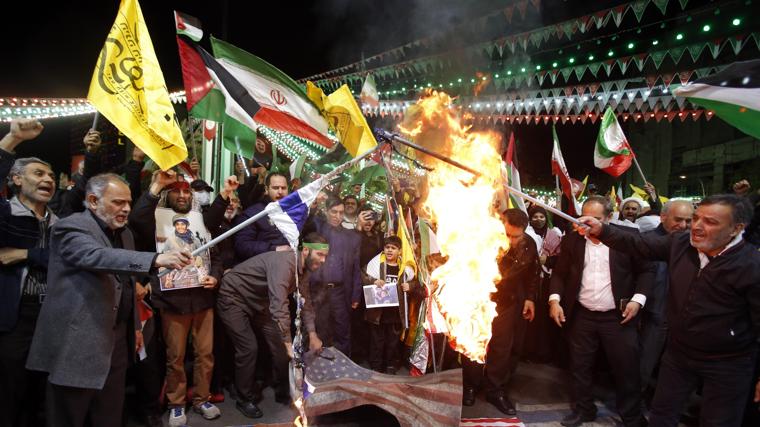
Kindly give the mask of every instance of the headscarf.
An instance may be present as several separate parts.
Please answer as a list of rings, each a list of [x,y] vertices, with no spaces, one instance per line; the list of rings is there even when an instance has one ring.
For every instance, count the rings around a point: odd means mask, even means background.
[[[528,215],[530,224],[538,235],[543,238],[545,237],[548,229],[548,220],[549,220],[547,212],[543,207],[536,205],[532,205],[528,210]],[[532,224],[532,218],[535,213],[542,213],[546,220],[543,227],[539,229]]]

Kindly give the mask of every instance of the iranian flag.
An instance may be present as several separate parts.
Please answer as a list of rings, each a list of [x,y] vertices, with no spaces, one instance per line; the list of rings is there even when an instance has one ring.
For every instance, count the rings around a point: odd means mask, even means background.
[[[360,95],[360,99],[363,106],[370,108],[379,108],[379,97],[374,78],[372,74],[368,74],[362,87]]]
[[[222,66],[244,87],[247,93],[262,107],[253,118],[258,124],[308,140],[328,148],[335,144],[328,136],[328,122],[307,97],[305,90],[292,79],[280,70],[263,60],[224,41],[211,37],[211,43],[214,55]]]
[[[581,211],[580,206],[575,196],[572,181],[564,161],[560,147],[555,127],[553,127],[553,138],[552,167],[552,174],[558,176],[561,186],[563,194],[567,197],[569,204],[569,213],[572,215],[579,215]]]
[[[506,177],[508,185],[517,190],[522,191],[519,172],[517,164],[516,147],[514,133],[511,133],[507,150],[505,155],[506,171]],[[510,193],[509,196],[509,208],[517,208],[527,213],[526,207],[522,198]]]
[[[594,152],[594,163],[596,167],[617,178],[626,171],[631,165],[633,158],[633,153],[613,110],[608,107],[603,117]]]
[[[187,111],[194,117],[222,123],[223,141],[225,148],[247,158],[252,158],[257,125],[252,118],[261,110],[259,105],[248,93],[238,80],[234,77],[209,53],[194,42],[202,37],[200,23],[197,19],[175,12],[175,19],[178,34],[177,38],[187,102]]]
[[[718,117],[747,134],[756,138],[760,138],[760,59],[735,63],[717,73],[687,84],[675,90],[674,95],[686,97],[693,103],[715,112]]]

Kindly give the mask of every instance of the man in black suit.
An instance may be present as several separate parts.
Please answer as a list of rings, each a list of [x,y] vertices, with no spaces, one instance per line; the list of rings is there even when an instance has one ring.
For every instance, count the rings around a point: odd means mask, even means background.
[[[669,283],[667,306],[668,338],[661,365],[650,417],[650,426],[674,427],[678,424],[679,416],[691,393],[701,384],[704,404],[700,412],[700,426],[739,427],[742,423],[742,415],[753,384],[755,388],[754,402],[760,401],[760,382],[754,375],[760,329],[760,252],[744,240],[743,233],[753,214],[753,208],[747,200],[735,195],[711,195],[701,201],[693,214],[690,232],[650,235],[628,234],[588,217],[580,218],[587,226],[582,229],[585,234],[596,237],[612,247],[645,259],[667,262]]]
[[[596,411],[592,394],[593,369],[597,351],[601,343],[607,356],[616,384],[617,408],[625,426],[636,426],[645,425],[641,407],[638,335],[635,317],[644,305],[654,276],[651,264],[639,261],[630,256],[611,249],[593,237],[586,238],[576,233],[570,233],[562,240],[561,255],[554,270],[550,286],[550,316],[561,328],[570,318],[568,334],[570,346],[575,406],[573,412],[562,420],[563,426],[577,426],[595,419]],[[612,209],[608,199],[601,196],[592,196],[585,201],[582,208],[583,215],[607,223],[611,219]]]

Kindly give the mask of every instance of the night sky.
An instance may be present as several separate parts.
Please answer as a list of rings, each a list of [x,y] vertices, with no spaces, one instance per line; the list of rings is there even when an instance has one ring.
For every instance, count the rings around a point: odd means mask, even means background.
[[[362,54],[370,56],[452,27],[512,4],[513,0],[373,0],[278,1],[272,2],[233,0],[180,1],[142,0],[141,6],[169,91],[180,90],[182,83],[172,11],[176,9],[201,19],[206,38],[210,33],[268,61],[295,79],[326,71],[361,59]],[[0,96],[35,97],[85,97],[97,57],[118,9],[118,0],[76,1],[45,4],[12,4],[26,10],[4,12],[4,24],[0,29],[5,44],[3,65],[0,69]],[[528,182],[547,187],[553,186],[549,165],[552,141],[550,126],[517,126],[515,131],[520,144],[518,152]],[[599,175],[590,160],[598,124],[557,125],[557,132],[565,150],[565,160],[573,176],[580,179],[586,174]],[[541,15],[525,21],[515,20],[514,25],[503,30],[513,34],[624,3],[624,0],[579,1],[575,0],[543,0]],[[38,154],[39,147],[52,147],[46,153],[58,170],[65,168],[71,154],[70,141],[77,139],[75,128],[65,124],[77,119],[51,119],[44,122],[47,130],[34,147],[22,147],[22,154]],[[78,127],[85,126],[86,118],[80,118]],[[201,44],[210,49],[205,37]],[[691,3],[710,3],[700,0]],[[8,125],[0,127],[3,133]]]

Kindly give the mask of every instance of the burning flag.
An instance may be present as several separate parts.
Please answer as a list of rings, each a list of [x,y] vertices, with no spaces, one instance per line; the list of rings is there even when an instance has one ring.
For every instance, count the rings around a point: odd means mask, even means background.
[[[451,97],[433,90],[417,102],[407,120],[400,128],[405,134],[415,137],[415,142],[465,165],[477,165],[480,173],[476,176],[446,163],[437,162],[435,167],[428,175],[428,196],[423,205],[421,216],[427,216],[435,226],[442,255],[449,260],[432,272],[431,279],[437,282],[437,288],[430,304],[438,304],[445,319],[451,346],[474,361],[484,362],[488,342],[491,337],[491,323],[496,315],[495,303],[491,301],[491,293],[496,291],[495,282],[501,279],[496,260],[508,246],[503,224],[493,206],[494,196],[502,189],[501,158],[497,150],[501,137],[493,133],[470,132],[468,127],[463,125],[451,105]],[[428,156],[419,156],[424,162]]]

